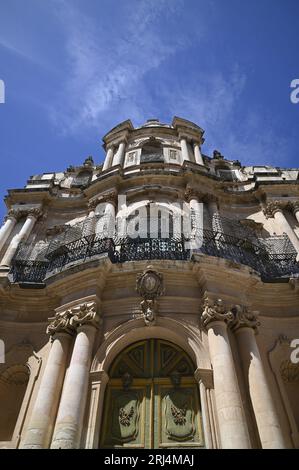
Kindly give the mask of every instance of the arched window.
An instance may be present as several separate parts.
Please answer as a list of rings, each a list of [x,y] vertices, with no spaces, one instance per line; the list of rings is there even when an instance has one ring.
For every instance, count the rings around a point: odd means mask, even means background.
[[[22,364],[15,364],[5,369],[0,375],[0,441],[9,441],[12,439],[14,431],[25,394],[30,375],[29,366]]]
[[[164,162],[163,151],[162,145],[159,141],[154,138],[150,138],[143,146],[142,148],[141,159],[141,163],[154,162]]]

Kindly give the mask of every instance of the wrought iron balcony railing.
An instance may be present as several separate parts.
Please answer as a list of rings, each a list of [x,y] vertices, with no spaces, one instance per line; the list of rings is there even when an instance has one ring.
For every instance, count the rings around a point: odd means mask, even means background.
[[[297,253],[286,235],[261,239],[239,238],[234,235],[219,231],[203,230],[201,234],[203,242],[200,248],[192,251],[187,248],[187,240],[183,237],[177,238],[173,237],[165,238],[126,238],[118,239],[104,238],[95,234],[82,236],[76,240],[57,246],[51,251],[47,250],[40,259],[34,260],[20,256],[22,248],[17,254],[13,260],[10,274],[12,282],[28,285],[42,286],[46,278],[69,267],[83,263],[90,260],[96,259],[101,255],[106,254],[113,263],[121,263],[129,261],[150,260],[191,260],[194,253],[200,253],[233,261],[250,267],[259,273],[264,281],[272,281],[279,278],[286,278],[299,272],[299,265],[296,260]]]

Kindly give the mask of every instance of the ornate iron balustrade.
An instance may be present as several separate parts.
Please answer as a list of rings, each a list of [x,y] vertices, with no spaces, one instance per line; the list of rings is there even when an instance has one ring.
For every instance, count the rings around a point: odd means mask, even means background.
[[[113,263],[121,263],[129,261],[150,260],[156,259],[161,260],[186,260],[191,259],[193,253],[201,253],[230,260],[237,263],[249,266],[260,274],[263,280],[270,281],[279,278],[286,277],[299,272],[299,265],[296,261],[297,254],[287,236],[277,237],[271,237],[263,241],[257,238],[253,241],[249,239],[242,239],[235,236],[221,231],[203,230],[201,234],[203,242],[201,247],[191,252],[187,247],[185,237],[175,238],[126,238],[115,240],[108,238],[103,238],[95,234],[85,236],[60,246],[50,252],[44,254],[41,260],[20,259],[17,255],[13,260],[11,272],[12,282],[42,284],[45,278],[79,262],[84,262],[102,254],[107,254]]]

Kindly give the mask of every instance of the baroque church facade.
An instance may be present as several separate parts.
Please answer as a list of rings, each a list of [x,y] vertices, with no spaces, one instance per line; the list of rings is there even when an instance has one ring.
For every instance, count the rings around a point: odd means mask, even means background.
[[[294,348],[299,345],[299,170],[260,166],[243,166],[240,162],[227,159],[217,150],[209,157],[202,152],[204,130],[191,122],[176,116],[170,125],[152,119],[136,129],[129,120],[119,124],[104,136],[105,161],[97,166],[90,156],[79,166],[71,166],[64,171],[31,176],[23,189],[10,189],[6,198],[7,215],[0,231],[0,448],[40,449],[45,448],[192,448],[199,449],[240,448],[299,448],[299,366]]]

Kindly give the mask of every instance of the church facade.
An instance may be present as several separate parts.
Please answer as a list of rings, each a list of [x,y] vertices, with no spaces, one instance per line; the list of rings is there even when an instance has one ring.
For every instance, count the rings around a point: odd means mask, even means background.
[[[171,124],[164,124],[153,118],[136,129],[129,120],[119,124],[102,138],[106,155],[103,165],[97,165],[90,156],[79,166],[70,166],[65,171],[32,175],[23,189],[10,189],[6,198],[7,215],[0,231],[0,448],[99,448],[196,449],[299,448],[299,310],[299,170],[260,166],[246,166],[226,158],[217,150],[209,157],[202,152],[204,130],[192,122],[175,116]]]

